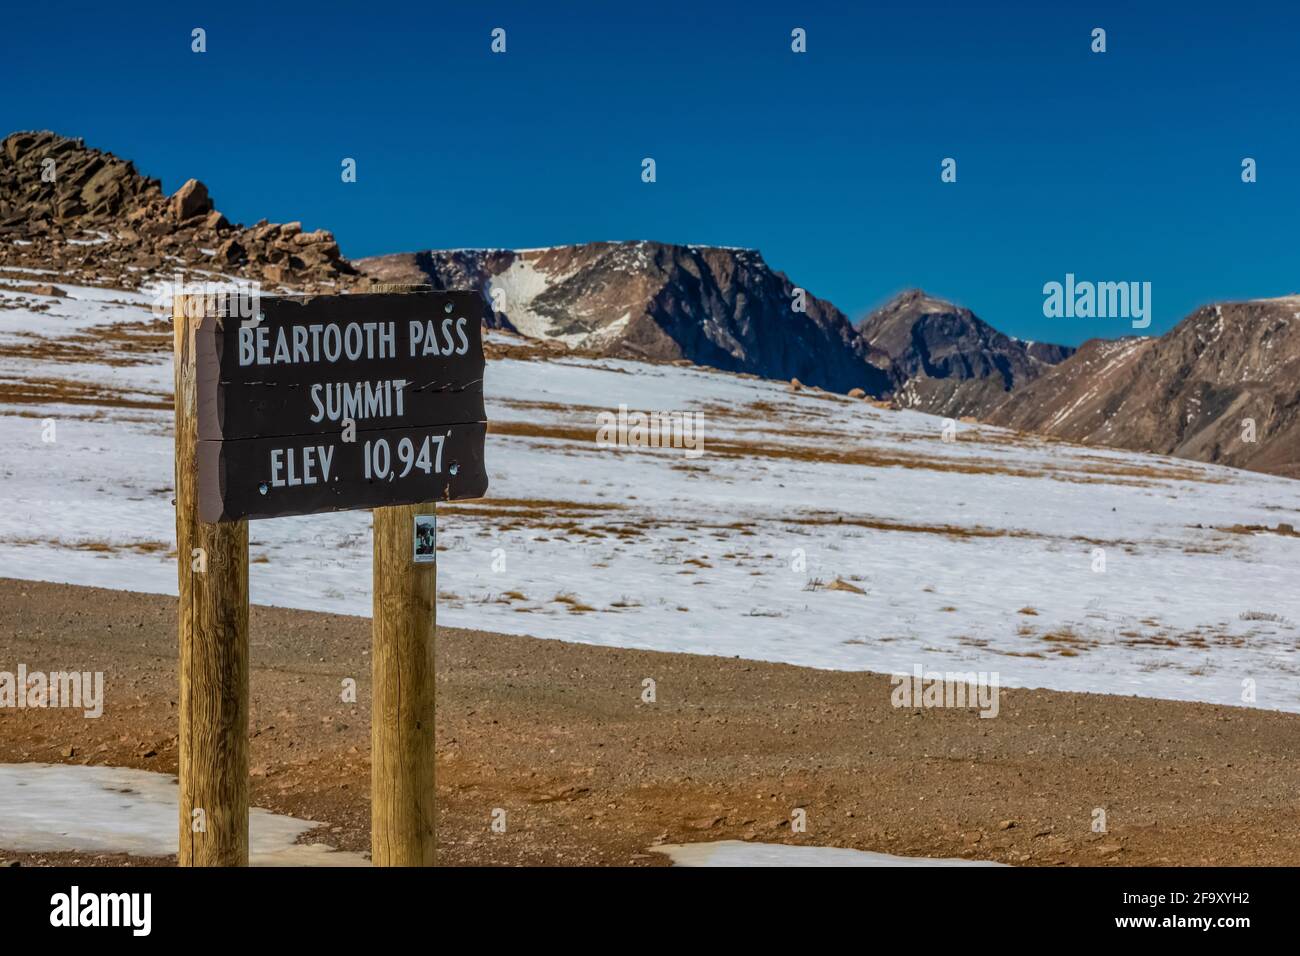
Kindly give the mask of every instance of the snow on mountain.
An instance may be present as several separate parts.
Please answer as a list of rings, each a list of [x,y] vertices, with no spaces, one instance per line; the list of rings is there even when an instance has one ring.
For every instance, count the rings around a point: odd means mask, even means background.
[[[801,382],[845,393],[856,387],[878,397],[893,389],[886,360],[854,331],[846,316],[828,302],[815,297],[769,266],[757,250],[632,241],[586,243],[535,250],[435,250],[362,259],[355,263],[362,272],[379,281],[429,283],[435,288],[483,288],[493,312],[490,323],[537,339],[555,341],[580,351],[613,357],[661,361],[685,360],[719,369]]]
[[[1253,682],[1257,707],[1300,712],[1300,536],[1300,484],[1290,480],[1157,456],[1079,446],[986,426],[962,426],[949,442],[936,416],[710,370],[548,353],[504,332],[488,336],[490,498],[440,507],[439,623],[590,643],[746,657],[826,668],[910,673],[915,665],[942,671],[997,671],[1003,684],[1243,704],[1243,681]],[[149,295],[70,286],[38,294],[28,273],[0,275],[0,575],[168,593],[176,591],[172,481],[170,321],[148,313]],[[370,608],[370,515],[354,512],[251,523],[251,593],[254,602],[368,615]],[[598,448],[598,415],[622,405],[641,411],[693,411],[704,415],[704,450],[698,458],[670,448]]]

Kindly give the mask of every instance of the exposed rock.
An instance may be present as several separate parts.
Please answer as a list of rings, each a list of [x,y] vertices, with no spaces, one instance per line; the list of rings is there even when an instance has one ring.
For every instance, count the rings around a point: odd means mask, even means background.
[[[64,280],[135,288],[161,273],[169,277],[177,268],[202,269],[306,291],[338,290],[352,287],[359,275],[341,255],[332,234],[322,228],[302,235],[301,222],[282,226],[262,221],[250,229],[232,224],[216,209],[202,182],[190,179],[171,197],[164,196],[159,181],[139,175],[131,163],[48,131],[13,133],[0,143],[0,264],[52,270]]]
[[[305,246],[320,243],[334,243],[334,236],[328,231],[323,229],[319,229],[312,232],[299,232],[293,236],[293,241],[296,245]]]
[[[1009,398],[987,418],[991,422],[1072,440],[1171,455],[1300,478],[1300,295],[1212,305],[1198,309],[1162,336],[1087,341],[1073,356]]]
[[[843,392],[856,386],[878,396],[892,389],[887,360],[856,333],[845,315],[828,302],[806,293],[797,311],[794,282],[768,265],[756,250],[635,242],[600,242],[523,251],[495,250],[431,251],[358,260],[357,268],[384,281],[427,281],[436,288],[483,287],[492,309],[490,324],[597,354],[664,362],[686,359],[698,365],[786,380],[796,377],[808,385]]]
[[[893,399],[900,407],[915,408],[943,416],[985,415],[1004,401],[1008,395],[1073,353],[1071,348],[1043,343],[1029,343],[1006,336],[978,318],[970,311],[916,289],[901,294],[857,324],[858,330],[866,340],[889,356],[898,385]]]
[[[247,256],[246,250],[237,239],[231,238],[222,243],[216,250],[216,259],[225,264],[233,265],[243,262]]]
[[[205,214],[212,210],[212,203],[204,184],[195,179],[188,179],[171,198],[171,207],[174,218],[181,222],[199,215]]]
[[[805,387],[892,397],[897,405],[946,414],[984,414],[1003,402],[1008,394],[1071,353],[1067,347],[1019,341],[999,333],[966,310],[916,291],[904,293],[854,329],[833,305],[808,294],[802,313],[793,308],[793,282],[767,265],[757,251],[638,242],[590,244],[524,251],[496,250],[431,251],[358,260],[358,268],[381,279],[430,282],[437,288],[482,287],[493,302],[492,324],[599,354],[668,361],[686,359],[696,364],[779,379],[798,378]]]

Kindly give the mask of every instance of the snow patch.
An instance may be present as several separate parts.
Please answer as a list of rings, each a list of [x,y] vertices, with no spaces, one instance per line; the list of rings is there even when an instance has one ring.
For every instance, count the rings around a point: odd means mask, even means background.
[[[92,853],[124,853],[137,856],[165,857],[177,853],[179,789],[174,776],[141,770],[99,766],[36,764],[0,764],[0,849],[31,853],[70,851]],[[252,807],[249,812],[249,849],[251,866],[369,866],[363,854],[337,851],[322,844],[297,844],[300,835],[316,828],[318,824]]]
[[[655,846],[649,849],[669,855],[675,866],[694,867],[982,867],[1004,866],[995,862],[948,858],[905,857],[846,848],[789,845],[728,840],[716,842]]]

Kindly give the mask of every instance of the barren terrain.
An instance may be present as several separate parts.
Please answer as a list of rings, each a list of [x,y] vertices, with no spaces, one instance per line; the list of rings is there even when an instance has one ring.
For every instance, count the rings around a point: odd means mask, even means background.
[[[983,859],[1021,865],[1299,865],[1300,715],[1226,706],[1090,694],[1004,689],[998,718],[981,720],[974,710],[894,709],[888,677],[708,656],[601,647],[458,629],[439,629],[438,736],[439,862],[451,865],[664,865],[652,844],[735,839],[850,847],[902,855]],[[0,669],[22,660],[32,669],[80,668],[105,671],[105,714],[89,721],[79,711],[0,709],[0,762],[90,763],[175,772],[176,599],[157,595],[3,579],[0,583]],[[252,798],[254,805],[320,821],[311,841],[365,852],[369,826],[369,621],[363,618],[254,606],[252,617]],[[88,853],[17,854],[0,849],[0,857],[27,865],[170,862]],[[792,809],[807,810],[808,832],[791,833]],[[357,680],[357,704],[340,702],[342,681]],[[1096,807],[1106,810],[1108,833],[1093,833],[1090,825]],[[489,828],[495,807],[506,810],[506,833]],[[646,677],[655,680],[656,703],[641,701]]]

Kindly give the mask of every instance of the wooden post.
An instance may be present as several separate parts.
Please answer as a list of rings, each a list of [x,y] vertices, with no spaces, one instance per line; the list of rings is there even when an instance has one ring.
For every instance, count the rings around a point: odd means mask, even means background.
[[[372,864],[378,866],[434,866],[436,839],[435,800],[435,685],[436,563],[414,563],[414,528],[416,515],[436,515],[435,503],[374,508],[373,512],[372,783]],[[420,291],[428,286],[371,283],[370,292],[397,293]]]
[[[372,782],[372,864],[379,866],[433,866],[435,847],[435,687],[436,563],[414,564],[414,516],[436,514],[434,503],[376,508],[373,514]]]
[[[179,865],[184,866],[244,866],[248,865],[249,753],[248,529],[246,521],[211,524],[199,521],[197,489],[197,424],[194,331],[200,317],[185,315],[188,298],[179,294],[173,299],[175,380],[175,491],[179,596]],[[201,311],[202,299],[193,300],[194,311]]]

